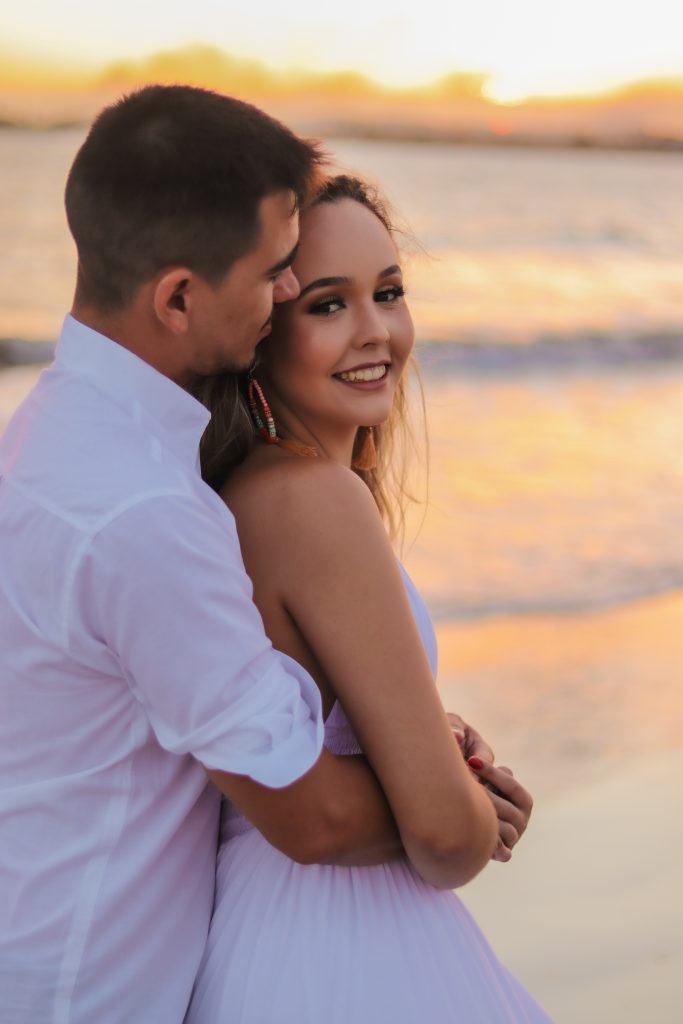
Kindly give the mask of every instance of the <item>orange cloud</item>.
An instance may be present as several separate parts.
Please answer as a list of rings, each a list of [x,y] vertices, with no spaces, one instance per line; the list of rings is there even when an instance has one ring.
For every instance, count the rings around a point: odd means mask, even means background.
[[[62,116],[90,117],[100,106],[122,92],[150,82],[182,82],[215,89],[258,103],[302,130],[317,134],[341,133],[425,139],[544,142],[593,144],[654,144],[656,139],[683,140],[683,120],[680,113],[683,96],[683,79],[639,82],[594,97],[532,98],[520,103],[499,105],[486,95],[487,74],[454,72],[427,87],[392,90],[356,72],[320,73],[303,70],[276,71],[258,61],[235,57],[215,47],[195,44],[179,50],[160,52],[140,61],[120,61],[95,74],[84,69],[49,66],[0,60],[0,118],[26,117],[30,105],[33,120],[50,120],[61,103]],[[42,108],[37,107],[39,96],[48,97]]]

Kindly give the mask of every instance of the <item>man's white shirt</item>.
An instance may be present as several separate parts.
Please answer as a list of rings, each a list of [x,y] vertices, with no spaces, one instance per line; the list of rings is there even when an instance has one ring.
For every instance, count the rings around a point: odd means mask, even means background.
[[[319,690],[299,665],[272,650],[252,601],[231,513],[198,476],[198,443],[209,413],[187,393],[122,347],[67,316],[53,363],[16,413],[0,441],[0,1009],[0,1024],[171,1024],[182,1021],[208,929],[213,894],[219,799],[202,766],[240,773],[274,788],[289,784],[312,767],[323,745]]]

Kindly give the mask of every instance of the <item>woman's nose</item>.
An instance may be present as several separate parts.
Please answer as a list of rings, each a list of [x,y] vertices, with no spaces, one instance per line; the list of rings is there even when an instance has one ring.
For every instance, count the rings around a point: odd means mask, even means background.
[[[358,324],[357,343],[361,346],[369,344],[383,344],[389,342],[391,335],[386,321],[377,305],[374,301],[371,306],[367,307],[363,312]]]

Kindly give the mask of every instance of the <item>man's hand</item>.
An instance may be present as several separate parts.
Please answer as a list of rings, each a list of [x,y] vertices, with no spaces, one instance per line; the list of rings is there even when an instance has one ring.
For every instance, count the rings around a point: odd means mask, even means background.
[[[446,712],[454,736],[457,741],[466,760],[474,756],[492,765],[495,758],[493,751],[476,730],[465,722],[460,715],[450,712]]]
[[[499,838],[492,859],[503,862],[509,861],[514,847],[526,829],[534,803],[532,797],[514,777],[512,771],[506,767],[496,767],[476,755],[468,758],[468,765],[477,777],[487,789],[495,808],[499,823]]]

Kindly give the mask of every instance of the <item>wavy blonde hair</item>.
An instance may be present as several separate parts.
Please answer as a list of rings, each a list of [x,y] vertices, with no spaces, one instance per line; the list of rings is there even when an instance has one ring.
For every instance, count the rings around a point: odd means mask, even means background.
[[[194,394],[210,411],[211,419],[201,440],[200,453],[202,477],[214,490],[219,491],[230,474],[245,458],[259,437],[250,412],[246,392],[247,375],[228,372],[202,380],[194,389]],[[398,382],[391,414],[387,421],[373,427],[377,459],[376,467],[369,469],[353,468],[370,490],[393,541],[402,541],[405,533],[405,521],[408,504],[416,500],[408,483],[411,457],[417,454],[420,447],[416,440],[409,412],[409,383],[407,369]],[[335,203],[345,199],[356,201],[371,211],[394,239],[395,233],[387,206],[373,187],[357,178],[345,175],[337,175],[324,180],[307,205],[306,210],[322,203]],[[416,383],[419,402],[421,444],[426,448],[426,421],[423,392],[416,361],[411,356],[408,367]],[[354,445],[354,457],[358,454],[365,440],[367,428],[359,426]]]

